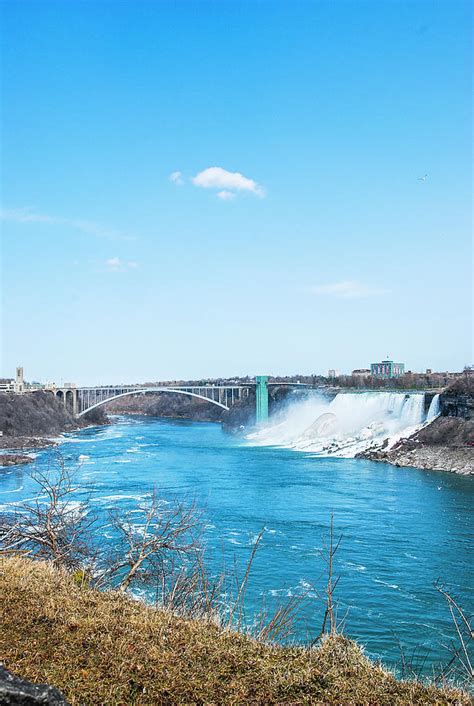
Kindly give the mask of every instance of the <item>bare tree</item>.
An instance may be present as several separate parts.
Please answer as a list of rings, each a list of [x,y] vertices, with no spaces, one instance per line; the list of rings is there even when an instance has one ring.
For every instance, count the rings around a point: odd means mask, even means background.
[[[325,601],[326,605],[321,630],[319,635],[313,643],[318,641],[325,633],[333,635],[342,630],[347,616],[347,610],[342,619],[338,619],[338,605],[334,595],[341,576],[334,579],[334,559],[343,537],[341,533],[336,541],[334,538],[334,517],[331,513],[329,536],[329,544],[325,544],[319,554],[327,566],[327,580],[325,592]]]
[[[38,487],[38,493],[32,501],[10,506],[11,510],[0,514],[0,548],[2,552],[20,552],[29,554],[41,559],[48,559],[59,565],[72,569],[82,567],[92,561],[93,554],[92,529],[96,522],[96,518],[90,511],[86,502],[79,502],[74,498],[79,488],[74,479],[75,473],[66,467],[62,458],[59,454],[58,462],[54,470],[48,469],[44,471],[36,469],[31,475]]]
[[[473,652],[474,630],[471,619],[465,612],[450,592],[441,583],[436,583],[435,587],[445,599],[447,603],[455,630],[456,639],[446,646],[451,655],[451,658],[438,675],[435,681],[446,683],[455,679],[463,681],[472,686],[474,679],[474,670],[473,666],[474,662]]]
[[[117,535],[117,541],[107,569],[108,579],[123,593],[133,584],[139,583],[156,586],[163,596],[168,592],[170,576],[179,579],[179,586],[175,585],[173,591],[177,592],[180,585],[184,590],[184,564],[195,563],[197,554],[200,549],[199,540],[201,529],[200,516],[194,503],[188,505],[176,499],[171,501],[159,500],[155,491],[149,501],[141,505],[133,514],[113,512],[110,517],[111,524]]]
[[[345,620],[346,616],[340,621],[337,621],[337,604],[334,599],[334,593],[341,577],[339,576],[334,581],[334,558],[342,540],[342,533],[336,541],[334,541],[334,515],[331,515],[331,522],[329,530],[329,546],[325,547],[321,554],[328,567],[328,578],[326,586],[326,608],[321,629],[321,635],[328,631],[330,635],[334,635],[342,626]],[[329,621],[329,631],[327,627]]]

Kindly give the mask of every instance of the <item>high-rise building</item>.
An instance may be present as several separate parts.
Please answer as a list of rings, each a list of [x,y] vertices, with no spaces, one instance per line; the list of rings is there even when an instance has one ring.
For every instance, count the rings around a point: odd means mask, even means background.
[[[405,367],[404,363],[396,363],[391,360],[384,360],[378,363],[371,363],[371,376],[378,378],[387,379],[399,377],[403,376],[405,371]]]

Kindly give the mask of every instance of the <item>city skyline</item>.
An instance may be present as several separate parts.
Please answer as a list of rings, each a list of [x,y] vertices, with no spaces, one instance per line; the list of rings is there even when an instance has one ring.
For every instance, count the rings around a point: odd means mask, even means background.
[[[2,376],[7,377],[20,362],[31,379],[71,380],[78,383],[189,379],[252,374],[308,374],[365,367],[389,353],[411,370],[460,370],[472,362],[471,194],[470,4],[466,2],[414,2],[390,3],[130,3],[76,3],[4,3],[2,55],[4,70],[2,136]]]
[[[339,378],[392,378],[408,376],[421,377],[427,376],[433,380],[441,376],[453,379],[474,374],[474,365],[465,365],[462,370],[436,370],[429,368],[418,370],[405,369],[404,363],[396,363],[395,366],[401,366],[401,370],[394,375],[386,375],[384,364],[395,364],[390,360],[384,360],[377,363],[371,363],[369,368],[354,368],[350,370],[329,369],[323,372],[302,373],[301,371],[287,374],[272,373],[264,376],[272,380],[283,381],[288,378],[322,378],[328,380]],[[0,377],[0,388],[4,391],[21,391],[26,390],[83,387],[87,387],[88,383],[83,381],[79,382],[71,379],[66,380],[55,377],[47,380],[41,377],[34,379],[24,375],[24,369],[22,365],[16,365],[15,375],[9,374]],[[159,379],[119,381],[102,383],[96,381],[89,384],[94,387],[100,386],[133,385],[167,384],[204,383],[208,382],[212,384],[220,380],[228,383],[247,380],[254,381],[259,376],[250,372],[245,374],[226,375],[203,378],[194,378]]]

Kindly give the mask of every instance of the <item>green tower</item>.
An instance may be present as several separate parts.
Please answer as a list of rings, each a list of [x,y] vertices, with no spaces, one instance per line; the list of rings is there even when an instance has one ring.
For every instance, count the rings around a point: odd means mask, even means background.
[[[260,375],[256,377],[256,423],[258,424],[264,422],[268,419],[268,376]]]

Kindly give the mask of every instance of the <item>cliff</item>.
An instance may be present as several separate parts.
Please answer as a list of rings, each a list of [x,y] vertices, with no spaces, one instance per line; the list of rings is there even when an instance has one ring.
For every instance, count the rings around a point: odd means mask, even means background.
[[[474,420],[474,376],[466,377],[457,380],[448,387],[440,396],[440,412],[442,416],[462,418],[466,420]]]
[[[20,395],[11,393],[0,393],[0,430],[4,433],[0,438],[1,446],[5,448],[12,447],[35,447],[48,445],[48,438],[92,424],[102,424],[107,423],[107,417],[101,409],[94,410],[83,418],[77,419],[49,392],[39,391]]]
[[[446,687],[440,688],[414,681],[399,681],[379,664],[371,663],[355,643],[340,635],[327,637],[312,648],[278,646],[220,627],[211,621],[181,617],[112,591],[98,592],[50,563],[15,557],[2,557],[0,561],[0,602],[9,609],[0,613],[0,653],[8,671],[31,681],[50,684],[59,689],[72,706],[135,704],[142,706],[165,704],[251,704],[258,706],[309,704],[324,706],[340,704],[390,706],[469,706],[469,698],[466,693]]]

